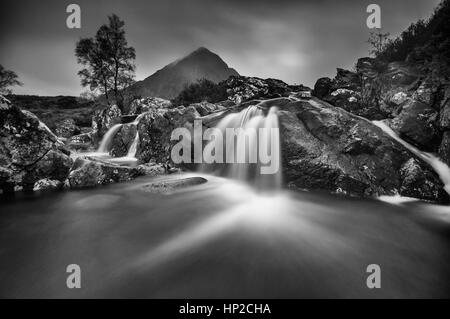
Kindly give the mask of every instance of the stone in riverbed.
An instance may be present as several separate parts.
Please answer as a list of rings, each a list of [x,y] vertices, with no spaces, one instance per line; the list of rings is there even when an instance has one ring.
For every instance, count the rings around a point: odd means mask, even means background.
[[[134,167],[121,166],[112,163],[87,157],[78,157],[75,161],[67,179],[67,185],[71,188],[86,188],[118,182],[128,181],[145,174],[144,170]]]
[[[169,194],[176,190],[183,188],[189,187],[206,183],[207,181],[206,179],[199,177],[191,177],[187,178],[172,180],[165,180],[152,183],[145,185],[143,188],[144,191],[152,193],[165,194]]]
[[[401,167],[400,172],[402,183],[400,190],[401,196],[419,198],[426,200],[433,201],[437,198],[442,198],[446,196],[445,192],[435,181],[434,183],[435,177],[429,170],[425,169],[417,159],[411,158]]]
[[[63,183],[61,181],[48,179],[49,178],[47,178],[37,181],[34,185],[33,191],[48,191],[61,189],[63,187]]]

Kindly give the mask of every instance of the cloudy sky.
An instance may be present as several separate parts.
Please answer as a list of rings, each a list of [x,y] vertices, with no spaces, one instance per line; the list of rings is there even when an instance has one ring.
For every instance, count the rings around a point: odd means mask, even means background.
[[[185,55],[203,45],[221,56],[227,64],[243,75],[278,78],[290,83],[301,83],[312,86],[318,77],[334,75],[336,67],[351,68],[358,57],[367,55],[369,30],[366,26],[366,6],[371,3],[377,3],[382,7],[382,29],[396,35],[416,20],[429,17],[439,0],[278,0],[73,0],[69,1],[53,0],[2,0],[0,6],[0,64],[17,72],[25,86],[14,89],[19,94],[58,95],[77,95],[83,91],[77,73],[79,69],[74,54],[75,43],[81,37],[93,36],[100,25],[107,21],[107,15],[115,13],[125,20],[128,41],[137,51],[137,79],[141,80],[176,59]],[[71,2],[81,6],[82,29],[68,29],[65,22],[67,17],[66,8]]]

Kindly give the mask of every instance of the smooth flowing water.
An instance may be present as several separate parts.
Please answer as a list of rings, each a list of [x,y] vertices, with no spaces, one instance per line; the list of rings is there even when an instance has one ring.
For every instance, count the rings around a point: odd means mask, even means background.
[[[141,178],[131,182],[87,190],[38,195],[21,195],[14,199],[2,199],[0,225],[0,297],[174,297],[187,298],[206,297],[241,298],[272,297],[449,297],[450,241],[450,215],[447,207],[411,202],[393,205],[381,201],[343,198],[323,194],[279,192],[257,192],[247,184],[219,177],[203,175],[209,182],[165,195],[145,193],[142,186],[159,179]],[[366,285],[366,266],[376,263],[382,267],[382,289],[368,289]],[[68,289],[66,267],[70,264],[79,264],[82,271],[82,289]],[[193,175],[172,175],[170,179],[179,179]]]
[[[385,197],[380,200],[354,199],[319,193],[295,193],[279,189],[279,176],[269,176],[267,180],[256,176],[261,163],[250,164],[225,165],[225,178],[202,173],[171,175],[157,178],[143,177],[130,182],[85,190],[26,195],[17,193],[15,198],[0,197],[0,297],[60,297],[217,298],[376,297],[450,297],[450,208],[398,197]],[[278,128],[276,109],[271,109],[265,117],[259,108],[252,108],[227,116],[218,124],[218,128]],[[205,184],[184,188],[164,194],[147,193],[145,186],[163,180],[179,180],[199,175],[209,181]],[[368,275],[366,267],[374,263],[381,267],[381,289],[368,289],[366,282]],[[77,263],[81,268],[81,289],[68,289],[66,267]],[[244,145],[249,148],[264,145],[279,158],[279,141],[257,136]],[[127,153],[130,157],[138,146],[138,135]],[[272,187],[258,187],[266,183]]]
[[[108,153],[110,149],[112,142],[113,139],[117,132],[122,128],[123,124],[116,124],[113,126],[106,132],[101,141],[99,147],[97,151],[99,153]]]
[[[402,139],[387,125],[381,121],[373,121],[373,123],[394,139],[400,143],[420,158],[429,164],[435,171],[439,176],[441,180],[445,186],[444,188],[449,195],[450,193],[450,168],[443,162],[439,158],[432,154],[421,151],[412,145]]]
[[[204,159],[208,164],[203,164],[200,171],[218,174],[233,179],[244,181],[251,183],[254,187],[267,189],[268,188],[277,189],[281,187],[282,180],[281,167],[281,157],[278,118],[276,114],[277,108],[272,106],[265,116],[263,109],[256,105],[252,105],[238,113],[229,114],[219,121],[216,128],[221,131],[221,135],[223,138],[223,157],[227,159],[222,162],[214,163],[208,158]],[[216,138],[211,143],[217,143]]]

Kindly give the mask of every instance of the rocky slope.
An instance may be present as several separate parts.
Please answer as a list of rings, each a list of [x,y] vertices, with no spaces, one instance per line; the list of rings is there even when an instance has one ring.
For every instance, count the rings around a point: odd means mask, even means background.
[[[447,78],[439,76],[433,66],[401,61],[386,63],[370,58],[363,58],[358,60],[356,72],[339,69],[334,79],[322,78],[316,82],[313,94],[335,106],[340,107],[350,112],[364,117],[371,120],[387,119],[388,125],[403,139],[424,151],[439,153],[442,160],[450,165],[449,133],[450,129],[450,83]]]
[[[157,97],[167,99],[175,98],[182,90],[185,86],[196,82],[201,79],[207,79],[216,83],[226,79],[230,76],[235,76],[239,75],[235,70],[231,68],[216,54],[203,47],[193,52],[187,56],[168,65],[142,81],[137,82],[131,89],[138,95],[142,97]]]
[[[13,105],[6,99],[0,96],[0,187],[3,192],[11,192],[18,189],[30,190],[46,188],[48,186],[60,187],[65,180],[72,164],[72,160],[69,155],[70,153],[64,145],[35,115],[28,111],[25,111]]]

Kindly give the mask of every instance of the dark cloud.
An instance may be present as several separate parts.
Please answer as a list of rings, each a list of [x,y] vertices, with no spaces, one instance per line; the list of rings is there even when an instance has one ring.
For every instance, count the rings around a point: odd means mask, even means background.
[[[312,85],[318,77],[332,75],[337,67],[352,67],[358,57],[366,55],[368,48],[365,42],[369,32],[365,25],[367,5],[372,2],[361,0],[311,0],[305,1],[295,0],[215,0],[191,0],[187,1],[163,0],[110,0],[106,1],[78,0],[67,1],[53,0],[38,1],[26,0],[16,0],[7,4],[2,2],[0,12],[0,63],[18,73],[25,85],[16,92],[31,94],[78,94],[81,90],[76,74],[78,67],[73,53],[75,42],[81,37],[92,36],[109,14],[115,13],[125,20],[128,40],[137,50],[137,78],[142,79],[165,65],[199,47],[204,46],[217,53],[241,74],[279,78],[291,83],[301,83]],[[381,0],[383,28],[396,35],[414,21],[429,16],[439,0],[401,0],[395,1]],[[66,5],[76,2],[82,9],[82,30],[70,30],[65,27]]]

